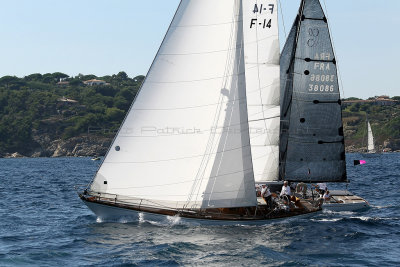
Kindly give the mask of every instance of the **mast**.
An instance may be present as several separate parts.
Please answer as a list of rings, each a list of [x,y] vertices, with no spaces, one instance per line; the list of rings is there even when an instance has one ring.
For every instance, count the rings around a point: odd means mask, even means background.
[[[343,182],[347,180],[345,160],[344,139],[341,109],[341,104],[336,63],[326,17],[318,0],[302,0],[299,14],[293,26],[281,58],[281,66],[285,66],[287,70],[286,75],[282,77],[281,90],[284,94],[281,113],[282,117],[280,155],[281,162],[280,174],[282,179],[292,181],[315,182]]]
[[[300,30],[301,18],[303,14],[304,0],[302,0],[300,5],[298,14],[293,24],[283,49],[280,60],[281,70],[281,80],[280,84],[281,88],[281,110],[280,143],[280,152],[279,175],[280,180],[284,180],[285,176],[285,170],[289,137],[289,132],[291,108],[292,103],[293,91],[294,65],[298,39],[298,34]]]

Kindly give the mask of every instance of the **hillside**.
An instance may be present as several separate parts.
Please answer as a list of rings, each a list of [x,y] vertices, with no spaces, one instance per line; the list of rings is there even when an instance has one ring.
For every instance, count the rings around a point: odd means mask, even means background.
[[[117,130],[145,76],[138,76],[130,79],[124,71],[115,75],[100,77],[92,75],[79,75],[74,78],[59,72],[50,74],[34,74],[21,78],[10,76],[0,77],[0,156],[16,152],[28,156],[71,156],[104,154],[115,131]]]
[[[124,117],[145,76],[139,76],[131,78],[124,72],[109,76],[99,77],[92,75],[79,75],[73,78],[61,72],[43,74],[32,74],[22,78],[7,76],[0,78],[0,157],[21,156],[39,157],[58,156],[85,156],[104,155],[113,137]],[[391,106],[383,106],[373,101],[359,102],[355,98],[351,98],[343,104],[343,117],[346,141],[347,151],[360,151],[365,144],[366,128],[365,121],[367,114],[379,146],[388,150],[400,150],[400,107],[399,102]],[[394,97],[393,100],[400,100],[400,97]],[[352,100],[356,103],[346,103]]]
[[[362,151],[366,148],[367,131],[366,118],[370,121],[371,126],[375,139],[375,143],[380,150],[393,151],[400,150],[400,102],[393,105],[382,105],[379,101],[373,102],[374,98],[370,98],[370,102],[358,101],[354,98],[351,98],[356,102],[349,105],[343,105],[343,120],[345,133],[346,149],[349,151]],[[392,100],[400,100],[400,97],[393,97]]]

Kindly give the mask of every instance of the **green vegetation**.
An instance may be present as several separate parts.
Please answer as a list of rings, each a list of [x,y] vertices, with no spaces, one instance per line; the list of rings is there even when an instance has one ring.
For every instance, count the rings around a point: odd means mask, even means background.
[[[88,134],[98,136],[112,137],[122,121],[132,101],[144,79],[144,75],[131,78],[124,72],[109,76],[99,77],[92,75],[79,75],[72,78],[63,73],[57,72],[44,74],[32,74],[22,78],[7,76],[0,78],[0,154],[17,152],[30,154],[39,147],[38,141],[48,144],[57,139],[67,139]],[[343,116],[346,138],[346,145],[359,148],[365,145],[366,127],[365,121],[367,114],[370,121],[378,144],[383,145],[388,139],[395,149],[400,146],[400,102],[392,106],[383,106],[373,101],[361,101],[357,98],[349,98],[343,105]],[[104,81],[102,85],[91,85],[84,82],[94,79]],[[400,101],[400,97],[396,96],[391,99]]]
[[[400,102],[399,102],[394,105],[382,105],[378,102],[359,102],[343,105],[343,119],[347,146],[353,146],[356,148],[366,147],[367,129],[366,118],[370,121],[371,126],[375,139],[376,144],[382,148],[387,146],[396,150],[400,149]],[[396,96],[390,99],[399,101],[400,97]],[[345,100],[358,100],[353,98]],[[369,100],[373,100],[376,98],[369,98]]]
[[[124,71],[112,76],[97,77],[93,75],[79,75],[75,77],[70,77],[63,73],[58,72],[50,74],[32,74],[22,78],[7,76],[0,78],[0,153],[20,151],[22,152],[32,150],[35,145],[33,138],[33,133],[45,133],[54,138],[62,138],[66,139],[87,132],[89,126],[112,130],[117,130],[145,76],[138,76],[130,79]],[[89,86],[84,84],[84,81],[96,79],[106,82],[106,84]]]

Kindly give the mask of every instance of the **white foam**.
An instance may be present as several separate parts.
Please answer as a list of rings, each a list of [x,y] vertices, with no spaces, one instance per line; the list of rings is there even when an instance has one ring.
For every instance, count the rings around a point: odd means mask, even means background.
[[[176,225],[181,223],[181,217],[177,216],[167,216],[167,219],[170,224],[175,225]]]
[[[342,218],[333,218],[331,219],[311,219],[312,221],[325,222],[334,222],[342,220]]]
[[[140,219],[138,219],[139,223],[144,223],[145,222],[144,218],[144,214],[142,212],[138,214],[138,218]]]
[[[393,205],[381,206],[375,206],[371,205],[371,207],[379,209],[383,209],[393,207]]]
[[[325,210],[325,208],[322,212],[326,214],[331,214],[346,215],[354,215],[355,213],[356,212],[348,211],[339,211]]]

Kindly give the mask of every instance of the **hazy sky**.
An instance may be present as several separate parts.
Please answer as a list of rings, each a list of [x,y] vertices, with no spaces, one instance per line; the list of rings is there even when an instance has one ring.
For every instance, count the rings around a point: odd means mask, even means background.
[[[0,76],[9,75],[24,76],[32,73],[63,72],[73,76],[79,73],[101,75],[116,73],[124,69],[130,77],[146,74],[180,0],[68,0],[0,0]],[[386,94],[391,96],[400,95],[399,71],[400,55],[399,49],[400,41],[400,0],[377,1],[373,0],[321,0],[322,6],[326,2],[330,24],[340,69],[345,97],[355,96],[365,98],[370,96]],[[286,31],[289,31],[301,0],[281,0],[282,4]],[[284,41],[283,30],[281,40],[282,46]]]

